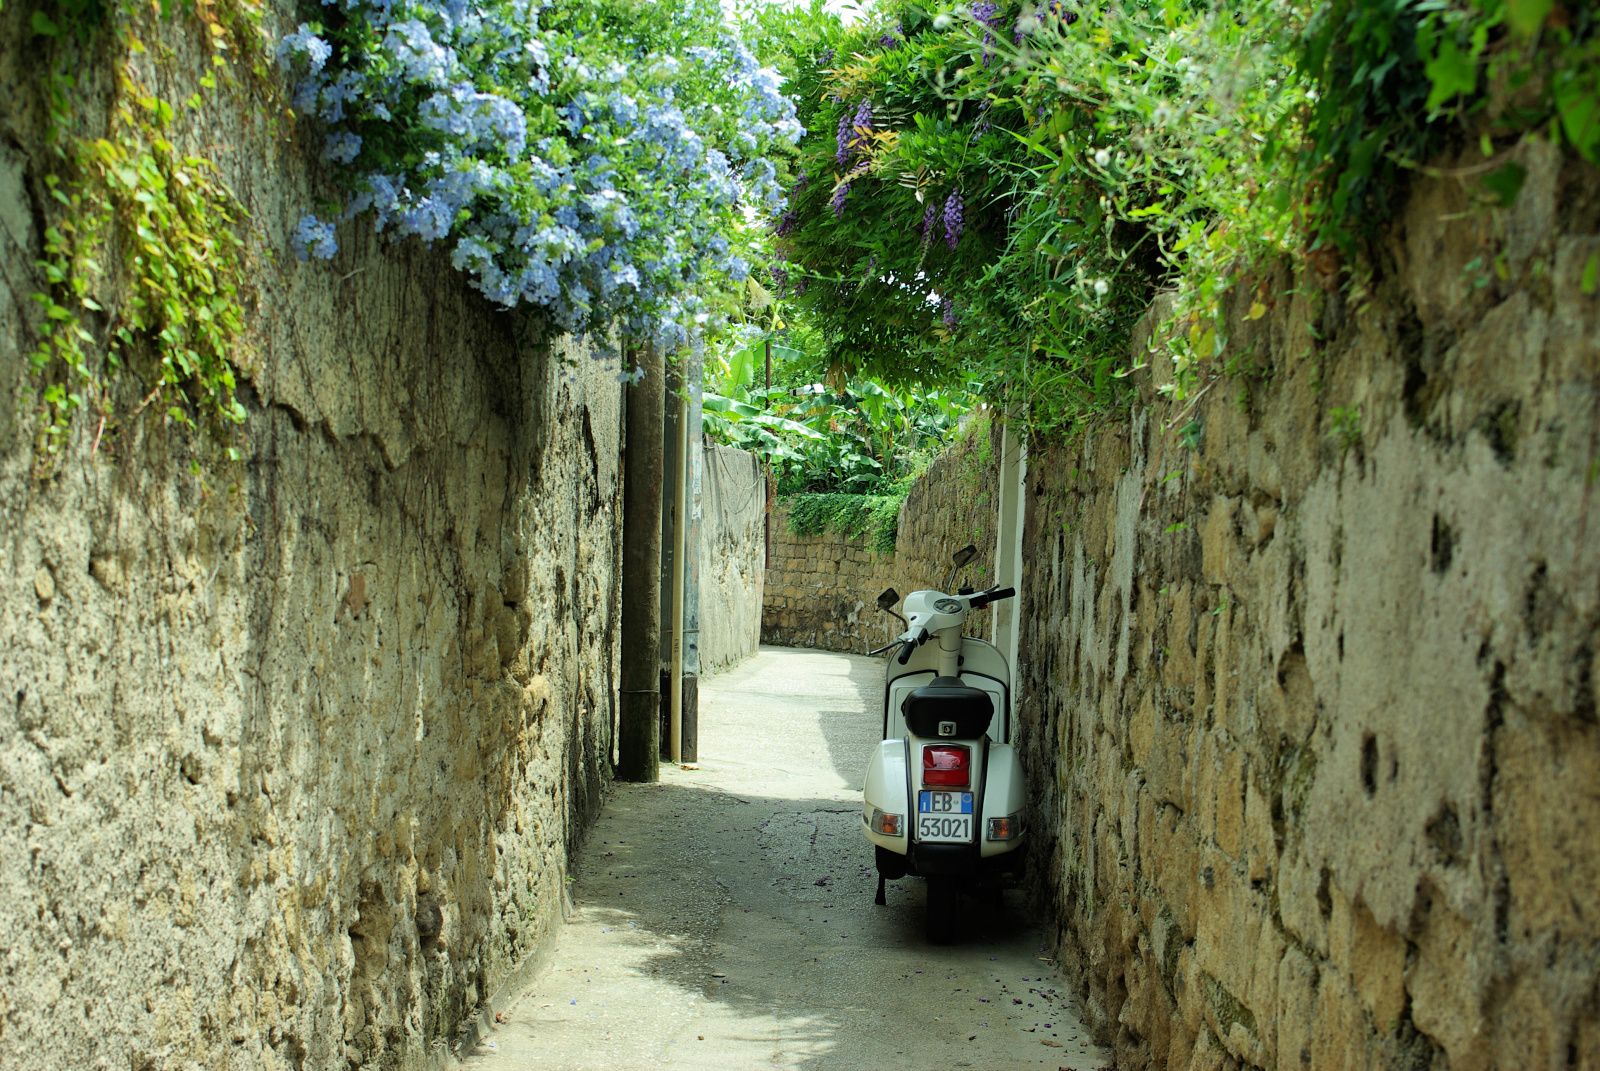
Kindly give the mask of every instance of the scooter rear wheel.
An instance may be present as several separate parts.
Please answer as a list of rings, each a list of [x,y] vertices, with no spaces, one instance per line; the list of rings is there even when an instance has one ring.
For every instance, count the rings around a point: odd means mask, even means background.
[[[954,882],[946,879],[928,878],[927,885],[925,928],[926,936],[930,943],[947,944],[954,940],[956,927],[959,892]]]

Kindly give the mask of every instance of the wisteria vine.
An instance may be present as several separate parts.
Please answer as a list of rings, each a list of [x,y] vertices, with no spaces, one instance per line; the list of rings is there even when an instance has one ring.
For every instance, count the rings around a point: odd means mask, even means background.
[[[701,340],[720,317],[715,296],[748,277],[750,258],[740,238],[746,205],[771,214],[783,206],[781,163],[803,133],[775,70],[760,65],[712,0],[678,0],[645,8],[570,0],[323,0],[331,9],[326,23],[305,23],[281,41],[279,57],[296,75],[294,107],[319,123],[323,156],[345,180],[347,196],[334,212],[303,217],[292,238],[300,257],[330,258],[337,252],[336,225],[369,217],[377,229],[449,245],[452,263],[488,298],[505,307],[532,306],[545,310],[559,328],[590,338],[604,351],[613,329],[669,352]]]

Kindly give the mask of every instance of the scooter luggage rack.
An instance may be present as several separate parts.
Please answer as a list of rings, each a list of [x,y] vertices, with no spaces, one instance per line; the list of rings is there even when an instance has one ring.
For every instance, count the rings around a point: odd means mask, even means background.
[[[987,692],[967,685],[953,677],[936,677],[933,681],[908,693],[902,704],[902,715],[911,734],[923,738],[975,738],[986,733],[992,720],[994,711],[992,699]]]

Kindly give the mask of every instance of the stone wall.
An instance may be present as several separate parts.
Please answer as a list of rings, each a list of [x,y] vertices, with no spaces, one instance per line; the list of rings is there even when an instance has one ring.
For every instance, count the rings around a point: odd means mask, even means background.
[[[980,552],[957,581],[983,587],[993,582],[998,448],[986,418],[976,418],[913,485],[900,514],[896,551],[887,554],[872,549],[870,536],[848,538],[833,532],[801,537],[791,530],[787,504],[779,498],[771,520],[771,552],[764,597],[762,643],[864,653],[888,642],[903,629],[897,620],[877,610],[876,595],[891,586],[902,595],[945,582],[952,552],[971,542]]]
[[[885,643],[894,633],[894,619],[877,611],[874,600],[879,592],[895,583],[894,555],[873,550],[868,534],[851,539],[832,532],[803,537],[791,531],[788,506],[780,498],[774,504],[770,526],[770,551],[764,586],[761,642],[771,644],[863,653]]]
[[[0,860],[0,1066],[48,1069],[335,1069],[433,1066],[482,1003],[510,980],[560,916],[568,858],[609,779],[616,621],[619,390],[614,371],[467,291],[444,252],[377,240],[366,223],[341,227],[342,252],[330,263],[299,264],[289,251],[289,229],[319,198],[301,148],[270,128],[255,101],[224,92],[196,118],[183,108],[173,137],[213,152],[248,212],[257,270],[251,280],[242,462],[132,410],[144,392],[137,363],[124,378],[119,414],[103,431],[81,419],[59,476],[41,485],[30,475],[37,387],[26,372],[36,326],[29,267],[40,251],[45,105],[24,5],[0,13],[0,309]],[[205,71],[182,15],[152,25],[146,62],[172,48],[175,59],[142,75],[170,100],[186,98],[185,73]],[[91,68],[84,99],[99,99]]]
[[[715,674],[756,653],[760,638],[765,546],[764,528],[766,488],[764,475],[756,455],[723,446],[709,445],[704,449],[699,560],[700,623],[699,652],[701,675]]]
[[[1277,303],[1263,320],[1233,317],[1232,345],[1259,358],[1257,373],[1209,380],[1186,402],[1160,401],[1149,378],[1132,421],[1031,459],[1021,729],[1037,799],[1038,867],[1058,915],[1062,948],[1123,1068],[1600,1068],[1600,732],[1595,665],[1600,636],[1600,301],[1580,291],[1584,265],[1600,251],[1600,207],[1592,168],[1557,165],[1546,146],[1526,145],[1529,181],[1512,211],[1494,215],[1475,202],[1471,181],[1422,181],[1378,254],[1386,269],[1364,302],[1352,305],[1311,278],[1275,277],[1257,293]]]

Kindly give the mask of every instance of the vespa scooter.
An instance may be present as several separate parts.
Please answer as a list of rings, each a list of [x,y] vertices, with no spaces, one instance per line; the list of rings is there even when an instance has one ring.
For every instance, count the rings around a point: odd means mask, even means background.
[[[960,895],[969,891],[997,891],[1022,872],[1025,792],[1022,769],[1010,739],[1010,673],[1005,659],[991,643],[962,634],[967,614],[1014,595],[1014,589],[996,587],[983,591],[916,591],[905,598],[905,618],[891,609],[900,598],[891,587],[880,595],[876,604],[907,626],[899,637],[873,654],[899,650],[887,660],[883,698],[881,739],[869,762],[864,785],[863,823],[867,839],[873,843],[879,879],[875,903],[885,905],[885,881],[913,875],[927,880],[926,932],[932,942],[951,940]],[[970,544],[954,556],[955,567],[943,587],[950,588],[958,571],[977,554]]]

